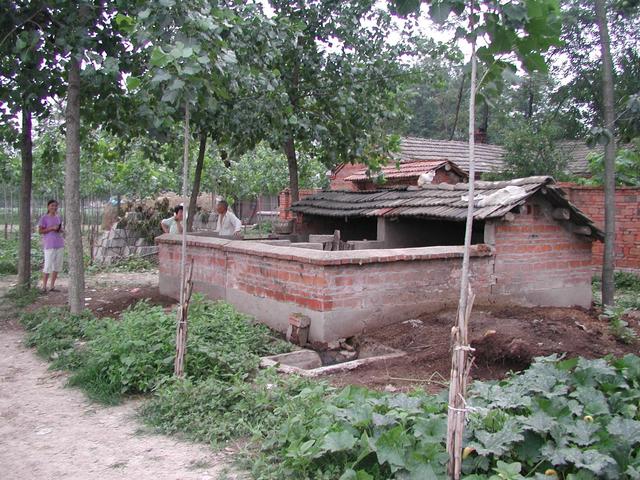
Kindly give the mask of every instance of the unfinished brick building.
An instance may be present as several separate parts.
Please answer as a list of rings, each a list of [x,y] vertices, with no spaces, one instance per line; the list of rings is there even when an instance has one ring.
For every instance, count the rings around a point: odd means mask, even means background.
[[[188,257],[195,260],[193,275],[195,289],[213,298],[224,299],[279,331],[286,331],[290,314],[301,313],[311,318],[310,340],[328,341],[439,309],[455,306],[457,300],[466,209],[466,184],[433,184],[418,188],[377,191],[341,192],[320,192],[307,197],[291,207],[300,216],[309,235],[331,233],[338,227],[353,250],[324,251],[322,242],[289,244],[283,239],[277,244],[188,236]],[[591,303],[591,247],[594,240],[602,238],[602,232],[583,214],[570,203],[550,177],[533,177],[507,182],[478,182],[471,263],[472,284],[478,304],[499,304],[577,306],[588,307]],[[165,235],[157,239],[160,249],[160,292],[177,298],[179,282],[180,236]]]

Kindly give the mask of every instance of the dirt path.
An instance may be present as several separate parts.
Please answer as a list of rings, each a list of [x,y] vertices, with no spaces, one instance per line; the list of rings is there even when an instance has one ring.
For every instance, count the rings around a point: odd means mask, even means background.
[[[6,319],[12,313],[7,302],[0,301],[0,476],[3,480],[78,479],[132,479],[136,480],[177,479],[219,480],[230,478],[225,471],[229,460],[224,454],[216,454],[205,445],[198,445],[180,441],[169,437],[147,433],[142,428],[141,423],[134,418],[136,401],[113,407],[104,407],[91,403],[79,390],[65,387],[66,375],[48,370],[47,364],[22,344],[23,332]],[[0,297],[7,282],[0,282]]]

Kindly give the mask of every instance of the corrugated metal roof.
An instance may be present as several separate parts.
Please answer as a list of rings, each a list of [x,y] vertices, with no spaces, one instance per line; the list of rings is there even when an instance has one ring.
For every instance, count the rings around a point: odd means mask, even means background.
[[[465,179],[468,175],[449,160],[441,159],[433,159],[425,161],[421,160],[417,161],[412,161],[400,162],[385,166],[377,173],[373,176],[381,174],[385,178],[389,180],[393,179],[416,178],[425,173],[443,168],[453,171]],[[355,182],[371,181],[371,175],[367,169],[361,169],[355,173],[346,177],[345,180]]]
[[[370,191],[323,191],[305,198],[292,205],[291,210],[302,214],[329,217],[417,217],[432,218],[456,221],[465,221],[468,203],[463,197],[468,191],[468,183],[426,185],[420,189],[413,187],[397,189]],[[602,233],[589,218],[568,201],[561,189],[553,184],[553,178],[545,176],[539,176],[505,181],[493,182],[475,181],[476,196],[488,196],[508,186],[520,186],[525,191],[520,195],[509,199],[508,203],[476,207],[474,214],[476,221],[502,217],[515,207],[523,204],[532,196],[541,190],[545,194],[545,198],[555,206],[569,209],[571,213],[571,221],[578,225],[586,225],[592,228],[593,236],[602,239]]]

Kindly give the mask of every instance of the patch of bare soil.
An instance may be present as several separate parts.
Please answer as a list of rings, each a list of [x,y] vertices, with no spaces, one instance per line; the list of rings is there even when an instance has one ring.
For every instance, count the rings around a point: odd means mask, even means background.
[[[236,473],[226,472],[230,462],[229,452],[214,453],[207,445],[195,444],[148,432],[134,416],[138,401],[129,401],[116,407],[104,407],[90,402],[80,390],[65,387],[67,377],[65,373],[48,371],[48,365],[23,345],[23,332],[14,319],[19,315],[10,302],[0,300],[0,477],[4,480],[94,479],[109,480],[133,479],[140,480],[210,480],[239,478]],[[89,307],[100,315],[113,315],[144,297],[154,303],[167,304],[174,302],[157,294],[157,274],[111,274],[89,277],[87,293]],[[33,308],[66,304],[66,281],[63,277],[59,285],[62,292],[52,292],[41,296]],[[11,278],[3,277],[0,281],[0,298],[11,285]]]
[[[144,299],[154,305],[171,306],[177,304],[174,299],[160,294],[158,287],[158,274],[156,270],[151,272],[131,273],[111,272],[98,274],[87,277],[87,287],[85,293],[85,304],[97,317],[117,317],[122,311]],[[29,309],[36,309],[45,306],[63,306],[68,304],[68,277],[62,277],[56,284],[57,292],[50,291],[42,295],[38,299]]]
[[[601,357],[608,354],[621,355],[628,353],[638,353],[638,344],[626,345],[619,342],[609,334],[607,321],[600,320],[595,313],[579,309],[563,308],[476,308],[473,313],[470,324],[470,340],[474,351],[475,361],[471,374],[473,379],[502,379],[509,371],[518,371],[527,367],[534,357],[550,355],[554,353],[565,354],[569,357],[581,356],[589,358]],[[425,315],[420,318],[390,325],[364,335],[364,339],[376,342],[408,352],[406,356],[331,376],[328,380],[337,385],[356,384],[378,389],[405,390],[420,386],[432,391],[441,389],[450,376],[450,331],[455,319],[455,311],[443,311],[438,313]],[[640,333],[640,326],[636,319],[629,324]]]
[[[66,375],[47,370],[47,364],[22,345],[22,332],[4,330],[0,342],[0,449],[0,462],[3,480],[46,479],[135,479],[139,480],[174,479],[212,480],[221,478],[227,460],[224,454],[215,454],[208,446],[182,442],[168,437],[145,433],[134,418],[136,401],[115,407],[103,407],[90,403],[79,390],[65,388]]]

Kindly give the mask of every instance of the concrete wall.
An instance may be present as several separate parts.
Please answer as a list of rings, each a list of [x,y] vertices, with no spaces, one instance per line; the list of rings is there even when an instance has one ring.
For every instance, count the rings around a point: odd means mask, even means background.
[[[526,204],[511,222],[487,222],[485,240],[495,248],[494,274],[496,281],[492,288],[492,295],[497,302],[518,303],[526,305],[573,306],[590,307],[592,299],[591,280],[592,275],[591,262],[591,252],[592,242],[590,238],[571,233],[569,222],[562,223],[552,219],[551,214],[552,209],[543,199],[535,199]]]
[[[310,339],[323,342],[354,334],[431,311],[453,306],[457,303],[462,247],[435,247],[415,249],[369,250],[329,252],[267,245],[246,241],[232,241],[213,238],[188,236],[188,260],[194,258],[194,289],[214,299],[226,299],[240,310],[253,316],[277,330],[286,331],[289,314],[299,312],[311,317]],[[160,248],[160,292],[178,299],[179,283],[180,237],[176,235],[164,235],[156,240]],[[493,258],[487,246],[475,246],[471,263],[472,283],[478,297],[488,300],[492,281]]]
[[[640,273],[640,187],[616,187],[616,229],[615,262],[616,269]],[[600,228],[604,230],[604,193],[602,187],[590,187],[571,184],[562,184],[562,188],[567,192],[569,200],[594,221]],[[603,243],[595,243],[593,250],[593,263],[596,271],[601,270],[603,254]]]

